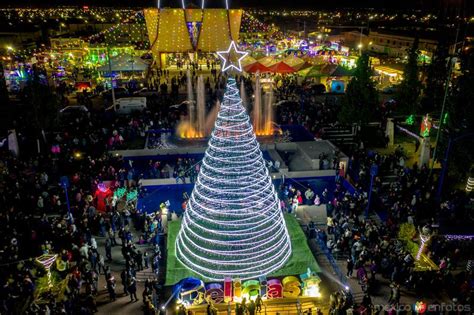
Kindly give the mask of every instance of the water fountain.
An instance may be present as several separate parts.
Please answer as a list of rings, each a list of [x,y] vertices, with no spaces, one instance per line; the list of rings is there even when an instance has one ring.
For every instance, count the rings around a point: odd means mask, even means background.
[[[204,132],[205,124],[205,91],[204,82],[202,76],[198,77],[197,88],[197,102],[194,98],[194,94],[191,75],[189,69],[187,72],[187,104],[188,114],[186,118],[181,120],[177,128],[177,135],[181,138],[201,138],[205,136]]]
[[[215,105],[210,111],[207,116],[205,120],[204,133],[205,136],[209,136],[211,133],[215,123],[218,113],[220,109],[220,103],[218,100]]]
[[[258,74],[257,73],[256,78],[254,92],[254,100],[252,117],[253,121],[253,126],[255,131],[257,135],[259,135],[261,130],[262,130],[261,125],[262,115],[261,110],[262,112],[261,103],[261,94],[260,75]]]
[[[195,119],[195,103],[193,89],[192,84],[192,80],[189,69],[188,71],[187,69],[187,91],[188,111],[188,122],[192,127]]]
[[[187,98],[188,114],[179,124],[177,128],[177,134],[180,138],[187,139],[191,139],[204,138],[210,135],[219,109],[219,102],[210,111],[206,117],[206,99],[204,79],[201,74],[198,78],[196,88],[196,99],[193,90],[192,80],[189,70],[187,72]],[[260,81],[260,75],[256,75],[253,109],[251,117],[255,132],[259,136],[270,136],[274,134],[273,117],[273,101],[274,97],[272,88],[262,96],[262,87]],[[246,95],[244,82],[242,80],[240,89],[241,97],[245,108],[249,109],[250,105]]]
[[[263,135],[272,135],[273,133],[273,107],[272,109],[273,103],[273,89],[274,88],[270,87],[270,90],[266,93],[264,110],[263,113]]]
[[[196,111],[197,109],[196,118],[196,122],[195,126],[198,138],[199,137],[203,137],[204,135],[205,122],[206,104],[206,99],[204,81],[202,75],[200,75],[198,79],[197,86],[197,101],[196,106],[197,104]]]
[[[257,74],[256,78],[254,94],[254,102],[252,116],[253,124],[255,131],[258,136],[270,136],[274,134],[273,111],[273,102],[274,98],[273,93],[273,88],[270,86],[269,92],[266,92],[264,97],[262,100],[262,90],[260,82],[260,76]]]
[[[244,80],[241,80],[240,93],[240,94],[242,101],[243,106],[247,109],[247,111],[249,110],[248,106],[248,102],[246,94]]]

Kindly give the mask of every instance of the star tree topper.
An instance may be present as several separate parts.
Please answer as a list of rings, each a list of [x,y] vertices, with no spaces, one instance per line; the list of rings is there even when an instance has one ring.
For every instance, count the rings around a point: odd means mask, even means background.
[[[242,71],[241,62],[242,59],[246,57],[248,53],[244,51],[240,51],[238,50],[234,41],[231,41],[230,45],[227,51],[223,51],[217,52],[218,56],[223,60],[222,71],[223,72],[224,72],[232,68],[240,72]]]

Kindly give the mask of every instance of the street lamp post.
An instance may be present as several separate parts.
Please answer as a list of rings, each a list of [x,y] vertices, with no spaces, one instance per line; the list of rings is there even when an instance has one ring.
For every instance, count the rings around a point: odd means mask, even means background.
[[[115,97],[115,93],[113,84],[112,69],[111,61],[110,56],[110,50],[108,44],[106,47],[108,63],[109,71],[109,75],[111,87],[112,102],[115,107],[115,101],[116,101]]]
[[[448,168],[448,160],[451,148],[452,148],[453,143],[457,142],[457,141],[467,137],[471,137],[474,136],[474,133],[470,132],[469,133],[461,135],[455,138],[451,137],[449,137],[447,148],[445,154],[444,160],[443,160],[441,173],[438,182],[437,194],[436,197],[438,201],[440,201],[443,188],[444,181]]]
[[[9,71],[11,71],[13,67],[13,59],[12,54],[14,50],[15,49],[11,46],[7,46],[8,57],[9,63],[9,67],[10,67]]]
[[[371,178],[369,191],[368,202],[365,211],[365,216],[366,220],[369,216],[369,213],[371,201],[371,197],[373,188],[373,181],[375,176],[377,176],[378,172],[378,165],[374,164],[373,164],[370,169],[370,172]]]
[[[435,143],[430,170],[429,174],[429,178],[431,178],[436,158],[440,135],[442,130],[444,117],[445,107],[447,100],[449,90],[449,86],[453,69],[454,63],[454,59],[453,57],[449,57],[449,67],[447,79],[446,79],[444,95],[442,105],[440,118],[439,125],[437,132]]]
[[[67,209],[68,211],[68,217],[71,224],[73,222],[73,218],[71,214],[70,208],[70,204],[68,195],[69,179],[67,176],[62,176],[60,179],[61,186],[62,186],[65,192]]]

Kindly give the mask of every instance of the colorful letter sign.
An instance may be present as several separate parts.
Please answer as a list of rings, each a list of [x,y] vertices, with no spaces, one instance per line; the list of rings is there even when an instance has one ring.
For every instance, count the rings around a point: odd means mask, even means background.
[[[179,297],[180,296],[181,303],[187,306],[194,305],[198,305],[204,303],[204,298],[205,290],[203,281],[195,278],[186,278],[181,280],[179,284],[174,289],[180,291]]]
[[[267,281],[267,298],[269,299],[282,298],[283,296],[283,288],[279,279],[271,279]]]
[[[319,284],[321,281],[320,277],[315,273],[313,272],[308,268],[307,272],[303,274],[300,275],[300,279],[302,280],[303,284],[302,286],[303,290],[303,296],[310,297],[320,297],[321,295],[319,288]]]
[[[231,294],[233,293],[232,286],[232,280],[230,277],[226,277],[224,281],[224,301],[227,302],[231,302],[232,300],[233,295]]]
[[[186,306],[195,305],[199,305],[206,302],[216,304],[233,302],[240,303],[244,297],[247,300],[255,300],[258,294],[263,299],[296,298],[302,295],[306,297],[320,297],[319,284],[321,280],[317,274],[313,272],[308,268],[307,272],[298,277],[294,276],[290,276],[284,277],[281,281],[278,279],[267,279],[264,275],[258,279],[247,280],[242,283],[239,278],[232,279],[229,277],[225,278],[224,283],[210,283],[206,285],[200,280],[195,278],[188,278],[184,279],[177,285],[175,289],[180,291],[180,303]]]
[[[234,302],[240,302],[242,297],[241,295],[242,293],[242,289],[241,282],[239,278],[235,278],[233,282],[234,300]]]
[[[288,298],[295,298],[299,296],[301,292],[300,286],[301,286],[300,282],[298,278],[293,276],[288,276],[284,278],[283,278],[282,282],[283,286],[283,297]]]
[[[206,286],[206,291],[205,296],[207,301],[212,301],[213,304],[218,304],[224,301],[224,292],[223,287],[221,284],[217,283],[212,283],[207,285]]]
[[[260,292],[260,284],[259,280],[248,280],[243,283],[242,287],[243,287],[242,293],[242,297],[244,297],[248,300],[253,299],[255,299]]]

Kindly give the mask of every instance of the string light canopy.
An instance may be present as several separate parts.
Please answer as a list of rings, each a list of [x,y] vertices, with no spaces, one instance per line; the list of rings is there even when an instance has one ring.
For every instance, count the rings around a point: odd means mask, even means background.
[[[242,71],[241,61],[246,57],[248,53],[244,51],[240,51],[238,50],[234,41],[231,41],[231,42],[227,51],[223,51],[217,52],[218,56],[223,60],[222,71],[224,72],[230,69],[234,69],[240,72]]]
[[[272,182],[247,113],[242,105],[235,79],[229,78],[221,107],[204,157],[198,178],[184,214],[181,227],[175,243],[177,259],[185,266],[206,279],[217,281],[223,281],[225,277],[238,277],[242,279],[256,278],[269,274],[283,266],[291,255],[291,243],[275,189]]]

